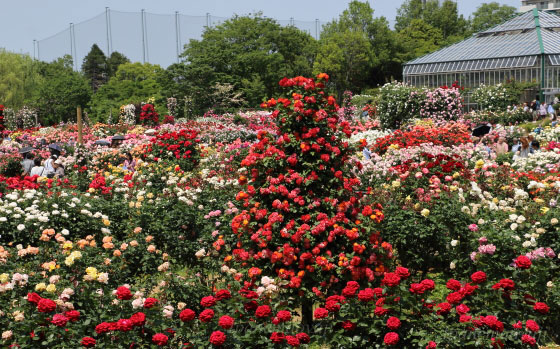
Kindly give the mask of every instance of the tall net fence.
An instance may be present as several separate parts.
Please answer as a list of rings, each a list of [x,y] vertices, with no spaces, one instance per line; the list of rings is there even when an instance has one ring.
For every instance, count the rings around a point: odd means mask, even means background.
[[[127,12],[108,10],[83,22],[69,25],[69,28],[49,37],[34,42],[34,54],[37,59],[50,62],[68,54],[73,58],[74,69],[80,69],[83,61],[93,44],[97,44],[107,56],[112,52],[117,51],[128,57],[131,61],[146,62],[166,67],[178,61],[185,45],[192,39],[200,39],[206,27],[214,27],[226,21],[228,17],[219,17],[208,14],[204,16],[191,16],[178,13],[172,14],[154,14],[143,11],[139,12]],[[311,21],[291,20],[276,20],[281,26],[294,26],[318,39],[321,32],[321,24],[319,20]]]

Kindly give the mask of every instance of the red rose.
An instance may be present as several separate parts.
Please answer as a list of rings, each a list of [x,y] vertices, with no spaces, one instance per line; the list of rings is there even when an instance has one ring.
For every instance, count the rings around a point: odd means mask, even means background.
[[[200,321],[206,323],[211,321],[214,316],[214,311],[211,309],[204,309],[199,315],[199,317]]]
[[[444,302],[445,303],[440,303],[436,306],[440,309],[437,312],[438,315],[444,315],[449,313],[451,309],[451,304]]]
[[[298,333],[296,336],[300,342],[300,343],[305,344],[306,344],[310,342],[310,338],[308,334],[301,332],[303,333]]]
[[[144,302],[144,308],[148,308],[148,309],[153,307],[154,306],[158,303],[158,300],[154,298],[146,298]]]
[[[384,343],[387,345],[396,345],[399,341],[399,337],[397,333],[393,332],[390,332],[386,334],[384,338]]]
[[[462,315],[468,313],[470,310],[470,308],[464,304],[463,304],[456,306],[456,312],[460,315]]]
[[[43,298],[37,303],[37,310],[42,313],[48,313],[54,311],[56,308],[56,303],[53,301],[49,299]]]
[[[232,328],[234,324],[234,320],[232,317],[225,315],[219,318],[218,325],[224,329],[228,329]]]
[[[222,301],[220,300],[228,299],[232,298],[231,293],[230,294],[229,290],[223,289],[218,291],[217,290],[215,297],[217,301]]]
[[[530,335],[524,334],[521,338],[522,342],[529,345],[534,346],[536,345],[536,341],[535,338],[531,337]]]
[[[390,317],[387,321],[387,327],[392,330],[394,330],[398,329],[401,325],[401,321],[396,317]]]
[[[522,329],[523,327],[523,325],[521,321],[519,321],[511,326],[513,326],[513,328],[518,329]]]
[[[434,290],[435,288],[435,282],[433,280],[429,279],[425,279],[421,281],[421,284],[424,286],[425,290]]]
[[[299,339],[295,336],[286,336],[285,338],[288,345],[292,346],[293,347],[299,347],[300,343]]]
[[[328,310],[324,308],[317,308],[314,312],[314,316],[317,320],[318,319],[326,318],[329,314]]]
[[[263,318],[267,317],[271,314],[271,310],[269,306],[268,305],[264,305],[262,306],[258,306],[255,312],[255,316],[259,318]]]
[[[128,319],[132,322],[133,327],[134,326],[143,326],[145,323],[146,318],[145,314],[141,312],[138,312],[134,314]]]
[[[536,302],[533,309],[542,314],[547,314],[549,311],[549,307],[544,303],[540,302]]]
[[[116,323],[116,329],[123,332],[127,332],[133,329],[133,322],[128,319],[119,319]]]
[[[355,329],[356,328],[356,324],[352,322],[347,320],[342,323],[342,328],[346,331],[351,331]]]
[[[409,270],[407,268],[401,267],[397,267],[395,271],[397,275],[401,278],[408,278],[410,275]]]
[[[36,304],[40,303],[38,302],[43,298],[38,295],[39,294],[32,292],[34,293],[28,293],[27,298],[28,302],[35,304]]]
[[[194,320],[196,316],[196,314],[193,310],[186,308],[188,309],[184,309],[179,315],[179,319],[180,317],[181,321],[185,322]]]
[[[216,299],[212,296],[206,296],[208,297],[203,297],[200,302],[201,306],[206,307],[211,307],[215,305],[216,303]]]
[[[55,314],[50,322],[56,326],[60,327],[64,327],[68,321],[68,318],[62,314]]]
[[[471,275],[471,280],[475,283],[479,284],[485,281],[486,281],[487,277],[485,273],[481,271],[477,271]]]
[[[223,332],[219,331],[215,331],[210,335],[209,342],[212,344],[216,346],[220,346],[224,344],[227,338],[227,337]]]
[[[520,256],[516,258],[515,263],[516,267],[523,269],[529,269],[532,264],[531,260],[527,257],[523,255]]]
[[[460,323],[463,323],[470,322],[472,318],[472,316],[466,315],[460,315],[459,320]]]
[[[106,322],[102,322],[95,327],[95,330],[97,334],[102,334],[110,331],[111,330],[111,326],[110,324]]]
[[[66,314],[64,314],[68,319],[70,321],[74,322],[78,320],[80,316],[80,312],[75,310],[71,310],[64,313]]]
[[[275,343],[283,343],[285,339],[285,337],[284,333],[278,332],[273,332],[270,337],[270,340]]]
[[[430,341],[426,347],[426,349],[436,349],[437,347],[437,343],[433,341]]]
[[[162,333],[157,333],[152,336],[152,342],[157,345],[159,346],[163,346],[167,344],[168,340],[168,336]]]
[[[130,289],[124,286],[121,286],[117,288],[117,290],[116,294],[118,299],[124,300],[128,300],[132,298],[132,295]]]
[[[389,311],[389,309],[384,308],[380,306],[377,306],[374,311],[374,314],[377,316],[382,316],[388,313]]]
[[[454,279],[450,279],[447,283],[446,286],[448,289],[456,291],[460,290],[462,286],[460,282],[459,281]]]
[[[280,322],[286,322],[290,320],[291,319],[291,315],[290,311],[282,310],[278,312],[276,316]]]
[[[382,284],[392,287],[399,285],[401,279],[400,278],[396,273],[388,272],[390,273],[385,273],[384,277],[382,281]]]
[[[540,328],[538,324],[535,321],[531,320],[527,320],[526,323],[526,328],[531,331],[536,333],[537,332],[538,332]]]
[[[459,292],[454,292],[450,294],[446,298],[448,302],[452,304],[456,304],[460,303],[463,298],[463,295]]]
[[[411,283],[409,291],[413,294],[422,294],[425,292],[425,288],[423,284],[419,283]]]
[[[369,302],[374,300],[375,296],[373,289],[369,288],[365,288],[367,289],[361,290],[358,294],[358,299],[363,302]]]
[[[94,338],[90,337],[83,337],[81,343],[81,345],[87,348],[93,347],[96,345],[96,341]]]

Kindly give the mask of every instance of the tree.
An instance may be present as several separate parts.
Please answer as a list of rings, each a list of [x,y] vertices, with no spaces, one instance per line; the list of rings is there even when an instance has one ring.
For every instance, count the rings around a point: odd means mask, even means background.
[[[161,93],[162,87],[160,81],[163,70],[159,65],[154,65],[147,63],[125,63],[120,65],[115,75],[105,84],[101,86],[90,102],[90,117],[96,120],[105,120],[110,113],[114,116],[118,116],[120,106],[126,104],[138,104],[152,98],[154,99],[156,108],[159,113],[165,113],[165,100]]]
[[[472,15],[471,24],[471,31],[475,33],[483,31],[502,23],[511,18],[518,10],[514,7],[500,4],[496,2],[489,3],[482,3]]]
[[[443,41],[443,36],[440,29],[433,27],[420,19],[415,19],[410,22],[408,27],[402,30],[397,34],[399,42],[402,47],[402,51],[400,55],[403,61],[405,62],[432,52],[437,50]]]
[[[24,55],[10,52],[0,48],[0,103],[10,108],[15,109],[22,107],[27,100],[32,96],[33,91],[41,80],[41,76],[37,73],[36,64],[29,55]]]
[[[120,53],[115,51],[111,53],[111,54],[107,60],[107,77],[108,79],[114,76],[115,76],[119,66],[122,64],[126,63],[130,63],[130,61],[127,57]]]
[[[40,62],[38,70],[43,79],[39,83],[32,99],[31,104],[38,112],[40,122],[44,125],[49,125],[61,122],[76,121],[76,106],[86,106],[91,97],[91,90],[88,85],[88,81],[79,73],[73,70],[72,56],[66,55],[51,63]]]
[[[339,17],[324,26],[321,36],[320,46],[314,70],[315,72],[326,71],[331,75],[332,81],[336,85],[340,97],[344,89],[360,90],[367,86],[384,82],[394,75],[400,75],[400,61],[396,58],[397,48],[394,34],[389,27],[388,21],[384,17],[376,18],[372,17],[374,12],[368,2],[352,1]],[[346,39],[352,41],[354,46],[349,48]],[[350,63],[353,67],[345,66]],[[342,66],[337,66],[337,61]],[[342,56],[336,57],[337,54]]]
[[[90,82],[91,87],[94,93],[99,89],[99,87],[107,81],[108,72],[107,65],[107,59],[105,55],[101,49],[96,45],[98,44],[93,44],[90,51],[84,58],[82,66],[82,71],[85,76]]]
[[[317,54],[317,58],[314,65],[314,73],[318,74],[322,72],[326,72],[331,76],[337,92],[341,95],[344,90],[359,90],[367,84],[367,80],[368,74],[372,66],[372,51],[370,41],[361,33],[348,30],[347,31],[334,33],[328,37],[321,40],[321,45]]]
[[[441,4],[439,0],[427,0],[425,6],[421,0],[406,0],[397,11],[395,31],[400,32],[410,27],[414,20],[422,20],[431,26],[440,30],[444,40],[446,40],[445,44],[451,44],[464,38],[468,33],[468,21],[458,12],[457,3],[451,0],[444,0]]]
[[[278,80],[287,75],[305,75],[311,73],[316,50],[315,41],[311,36],[292,26],[282,27],[276,21],[256,15],[256,16],[235,17],[218,26],[206,29],[201,40],[191,40],[182,55],[183,61],[167,68],[165,88],[167,94],[174,94],[180,100],[187,96],[192,99],[198,113],[203,112],[212,105],[211,92],[216,83],[233,85],[235,92],[241,91],[249,106],[257,106],[264,97],[274,95],[278,88]]]

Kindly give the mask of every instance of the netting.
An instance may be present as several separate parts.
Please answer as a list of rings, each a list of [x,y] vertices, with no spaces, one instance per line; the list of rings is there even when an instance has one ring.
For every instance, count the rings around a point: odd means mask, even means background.
[[[219,17],[208,14],[204,16],[193,16],[178,14],[156,14],[144,12],[124,12],[111,10],[98,15],[88,20],[74,25],[73,30],[69,28],[45,39],[37,41],[37,58],[44,61],[52,61],[67,54],[74,56],[74,69],[80,69],[84,58],[90,50],[93,44],[97,44],[102,51],[108,56],[111,52],[118,51],[133,61],[154,63],[166,67],[178,61],[178,57],[184,49],[184,45],[192,39],[199,40],[207,26],[214,27],[229,19],[225,17]],[[319,38],[321,29],[319,21],[300,21],[292,19],[277,21],[282,26],[292,25],[308,33],[315,38]]]

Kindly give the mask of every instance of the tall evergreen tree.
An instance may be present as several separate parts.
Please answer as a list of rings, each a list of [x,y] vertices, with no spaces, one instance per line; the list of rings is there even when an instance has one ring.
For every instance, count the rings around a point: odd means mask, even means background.
[[[130,63],[130,60],[124,55],[116,51],[111,53],[111,54],[107,60],[107,75],[108,75],[107,79],[111,78],[111,77],[115,76],[119,66],[122,64],[126,63]]]
[[[86,56],[83,61],[82,67],[82,71],[84,75],[90,82],[91,88],[95,93],[103,83],[104,84],[108,79],[107,59],[105,55],[101,49],[96,45],[98,44],[93,44],[91,50]]]

